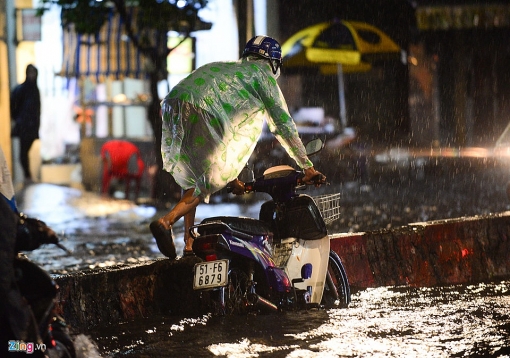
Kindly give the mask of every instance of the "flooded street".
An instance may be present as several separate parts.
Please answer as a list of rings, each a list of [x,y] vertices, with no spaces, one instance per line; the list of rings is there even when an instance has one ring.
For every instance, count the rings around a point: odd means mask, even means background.
[[[296,312],[273,316],[239,317],[160,317],[108,327],[97,327],[82,333],[97,345],[97,355],[85,347],[78,357],[265,357],[384,357],[476,357],[481,356],[510,357],[510,281],[481,284],[428,288],[384,287],[363,290],[354,294],[349,308],[340,310]],[[480,215],[508,211],[510,207],[505,188],[510,175],[504,167],[481,161],[457,166],[432,167],[421,179],[401,175],[399,171],[383,172],[364,183],[340,180],[327,187],[307,192],[311,196],[331,192],[341,192],[342,218],[330,225],[329,232],[357,232],[402,226],[412,222]],[[136,205],[130,201],[105,198],[75,189],[45,184],[36,184],[26,188],[18,196],[19,206],[30,215],[46,221],[60,236],[64,245],[73,252],[71,256],[56,247],[46,246],[27,255],[54,275],[96,268],[144,262],[162,257],[148,228],[149,222],[165,212],[150,206]],[[208,205],[198,206],[197,221],[209,216],[222,215],[237,215],[257,217],[260,200],[253,198],[238,199],[218,196]],[[174,227],[178,254],[182,253],[183,220]]]
[[[164,317],[112,327],[91,332],[101,351],[108,357],[333,357],[510,357],[510,281],[495,283],[431,288],[385,287],[364,290],[355,294],[349,308],[289,313],[271,316],[227,317]]]
[[[428,166],[422,178],[416,178],[407,167],[379,167],[366,182],[341,179],[336,171],[327,174],[331,184],[318,189],[313,188],[305,192],[311,196],[337,192],[341,193],[340,209],[341,217],[328,226],[329,233],[358,232],[398,227],[416,222],[490,214],[510,210],[510,202],[505,191],[507,183],[510,179],[510,171],[506,164],[481,159],[460,161],[455,159]],[[148,226],[152,220],[165,214],[166,210],[156,210],[154,206],[137,205],[131,201],[100,197],[97,193],[84,192],[77,189],[47,184],[37,184],[28,187],[17,195],[19,207],[29,215],[43,220],[59,234],[63,244],[74,253],[69,255],[53,246],[45,246],[27,255],[54,275],[83,270],[129,263],[137,263],[163,257],[159,252]],[[221,193],[211,197],[211,204],[201,204],[197,209],[196,223],[207,217],[222,215],[257,217],[261,203],[269,198],[264,194],[255,194],[241,198]],[[173,227],[178,255],[183,252],[183,219]]]
[[[390,358],[510,357],[510,0],[404,0],[378,1],[342,0],[0,0],[0,155],[0,187],[16,218],[2,228],[4,273],[0,274],[0,335],[4,345],[0,358],[25,355],[76,358],[331,358],[335,357]],[[21,247],[38,249],[22,253],[33,265],[11,255]],[[228,183],[238,197],[222,189],[209,196],[209,190]],[[251,312],[245,315],[219,316],[219,312]],[[35,81],[29,68],[39,71]],[[13,200],[10,180],[16,189]]]

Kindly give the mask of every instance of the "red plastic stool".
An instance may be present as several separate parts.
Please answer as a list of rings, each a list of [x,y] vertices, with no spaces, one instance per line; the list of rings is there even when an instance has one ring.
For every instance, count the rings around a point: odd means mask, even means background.
[[[135,180],[135,200],[138,198],[141,180],[145,166],[138,147],[129,141],[121,140],[109,140],[101,148],[101,156],[103,164],[102,183],[102,190],[103,195],[107,194],[110,186],[111,179],[116,178],[124,180],[126,184],[125,192],[126,200],[129,196],[130,181]]]

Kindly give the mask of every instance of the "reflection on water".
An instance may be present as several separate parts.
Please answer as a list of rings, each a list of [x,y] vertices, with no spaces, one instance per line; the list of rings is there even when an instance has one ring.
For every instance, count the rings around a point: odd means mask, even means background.
[[[306,340],[315,337],[323,337],[321,343],[309,347],[317,351],[343,356],[405,356],[431,356],[435,357],[468,356],[489,356],[510,354],[508,346],[510,342],[510,309],[509,282],[503,282],[499,284],[412,289],[408,288],[380,288],[367,290],[360,293],[351,308],[346,310],[333,310],[329,312],[330,317],[327,323],[312,331],[298,334],[294,338]]]
[[[420,357],[485,356],[510,357],[510,281],[495,283],[428,288],[388,287],[364,290],[354,295],[350,308],[324,311],[293,312],[276,315],[237,317],[213,317],[207,316],[195,318],[163,317],[96,330],[92,334],[105,357],[199,357],[351,357],[355,356],[372,357]]]

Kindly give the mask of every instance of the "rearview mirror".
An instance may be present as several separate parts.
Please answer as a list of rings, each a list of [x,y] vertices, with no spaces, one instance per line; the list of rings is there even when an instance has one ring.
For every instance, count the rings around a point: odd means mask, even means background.
[[[315,138],[308,142],[305,146],[306,152],[308,156],[315,154],[322,150],[324,146],[324,142],[319,138]]]

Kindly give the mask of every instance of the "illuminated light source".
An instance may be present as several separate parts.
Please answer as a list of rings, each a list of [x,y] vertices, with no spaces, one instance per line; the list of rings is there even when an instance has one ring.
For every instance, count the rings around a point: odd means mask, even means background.
[[[204,243],[200,243],[199,248],[202,250],[211,250],[213,247],[211,243],[207,242],[202,242]]]
[[[211,255],[206,255],[205,258],[206,261],[213,261],[217,260],[217,255],[215,254],[209,254]]]
[[[126,94],[118,94],[114,96],[112,100],[113,100],[114,103],[120,103],[125,102],[127,101],[127,97]]]

